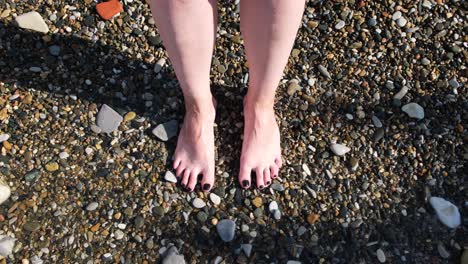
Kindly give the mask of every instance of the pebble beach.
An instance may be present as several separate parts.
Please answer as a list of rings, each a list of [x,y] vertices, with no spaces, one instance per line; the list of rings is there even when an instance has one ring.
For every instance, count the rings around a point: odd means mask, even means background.
[[[0,2],[0,263],[162,263],[167,264],[200,263],[455,263],[468,264],[468,94],[466,90],[468,71],[467,2],[458,0],[378,1],[357,0],[307,1],[301,27],[278,90],[275,109],[281,132],[284,165],[277,180],[264,190],[242,190],[237,181],[243,126],[242,102],[249,78],[240,28],[239,1],[218,1],[219,23],[211,73],[212,91],[218,103],[215,128],[216,160],[215,186],[209,194],[199,189],[189,193],[180,187],[171,164],[184,111],[181,91],[146,1],[124,0],[119,14],[106,21],[96,11],[97,1],[38,1],[26,0]]]

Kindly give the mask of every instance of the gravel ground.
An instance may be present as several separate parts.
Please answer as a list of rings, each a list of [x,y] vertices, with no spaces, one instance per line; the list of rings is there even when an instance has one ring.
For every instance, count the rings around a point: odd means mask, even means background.
[[[216,185],[211,196],[201,192],[187,193],[171,181],[170,162],[175,146],[177,125],[162,126],[153,131],[159,124],[181,122],[183,115],[182,96],[146,3],[136,0],[124,0],[124,11],[116,18],[105,22],[96,14],[94,1],[31,1],[0,2],[0,174],[11,190],[11,195],[0,207],[0,235],[16,238],[12,254],[1,263],[153,263],[167,257],[165,263],[214,263],[318,263],[459,263],[468,264],[467,218],[468,102],[465,86],[467,79],[467,2],[457,0],[383,1],[308,1],[301,28],[278,92],[276,110],[281,127],[283,154],[286,165],[281,172],[282,179],[266,190],[242,190],[237,183],[242,127],[242,99],[248,78],[239,26],[238,4],[221,2],[217,45],[212,70],[213,90],[219,103],[216,130],[217,158]],[[440,222],[428,201],[431,196],[442,197],[457,206],[461,214],[461,225],[453,230]],[[18,28],[14,23],[16,16],[36,10],[50,28],[46,34]],[[224,243],[216,228],[223,218],[228,230],[235,224],[235,238]],[[117,131],[103,134],[104,124],[96,127],[100,115],[116,118]]]

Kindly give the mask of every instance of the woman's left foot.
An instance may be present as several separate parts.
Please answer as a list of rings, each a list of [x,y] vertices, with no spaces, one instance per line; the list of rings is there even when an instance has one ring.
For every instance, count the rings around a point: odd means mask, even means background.
[[[280,167],[282,166],[280,140],[280,135],[274,112],[273,105],[262,105],[255,102],[251,104],[247,99],[244,104],[244,134],[240,166],[239,182],[244,189],[251,187],[251,175],[253,170],[256,175],[256,184],[259,189],[263,189],[271,184],[272,180],[278,177]]]

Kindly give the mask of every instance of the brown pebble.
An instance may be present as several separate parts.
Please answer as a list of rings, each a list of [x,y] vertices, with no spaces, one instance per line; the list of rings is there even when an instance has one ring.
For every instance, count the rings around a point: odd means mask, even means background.
[[[311,213],[313,214],[309,214],[307,218],[307,222],[312,225],[316,223],[319,219],[320,216],[317,214]]]
[[[99,229],[100,225],[100,223],[98,223],[96,224],[90,228],[90,230],[91,232],[95,232]]]

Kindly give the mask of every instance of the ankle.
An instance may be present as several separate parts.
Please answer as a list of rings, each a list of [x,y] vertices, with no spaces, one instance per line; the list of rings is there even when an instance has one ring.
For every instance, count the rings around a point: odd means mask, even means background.
[[[184,99],[185,101],[185,105],[186,115],[202,117],[213,117],[214,119],[215,113],[215,102],[213,97],[211,96],[207,96],[209,97],[199,98],[189,98],[185,97]]]
[[[255,112],[262,113],[267,112],[274,111],[274,97],[266,96],[256,96],[246,95],[244,99],[244,112]]]

